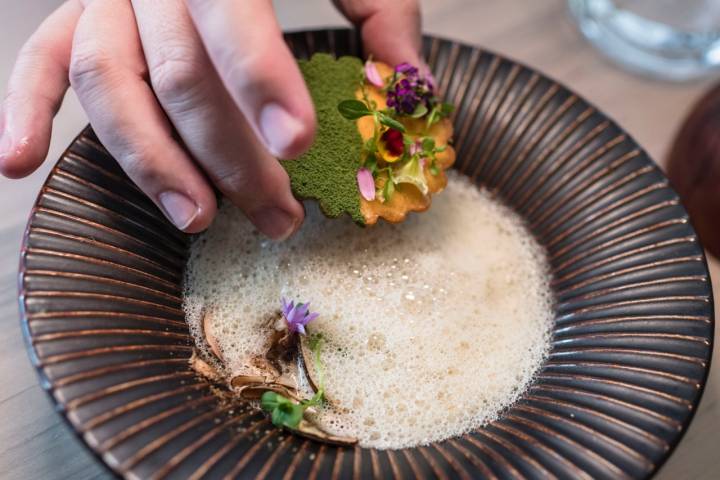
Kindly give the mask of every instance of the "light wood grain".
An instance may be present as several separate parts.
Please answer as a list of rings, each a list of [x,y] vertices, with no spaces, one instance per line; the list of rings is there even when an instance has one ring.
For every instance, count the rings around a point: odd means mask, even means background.
[[[424,0],[425,31],[479,45],[523,62],[568,85],[617,121],[661,164],[676,130],[690,106],[711,83],[706,81],[680,85],[657,82],[628,74],[606,61],[580,38],[566,14],[563,0]],[[26,354],[18,322],[16,279],[19,246],[28,213],[50,166],[50,161],[36,173],[23,181],[0,180],[0,306],[0,428],[0,477],[11,479],[109,478],[108,473],[82,446],[53,410],[40,386]],[[679,479],[711,479],[720,477],[720,455],[716,452],[720,441],[720,375],[717,368],[712,371],[702,404],[685,438],[658,476],[661,480]],[[4,85],[19,47],[46,15],[62,2],[58,0],[34,0],[30,2],[0,0],[0,85]],[[329,0],[279,0],[275,2],[281,25],[291,29],[347,24],[330,6]],[[70,93],[56,121],[49,159],[55,159],[87,121],[74,96]],[[720,298],[720,262],[711,259],[711,273],[716,280],[715,295]]]

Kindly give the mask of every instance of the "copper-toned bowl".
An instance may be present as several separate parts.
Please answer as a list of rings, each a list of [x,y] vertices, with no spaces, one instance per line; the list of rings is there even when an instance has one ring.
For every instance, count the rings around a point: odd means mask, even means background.
[[[423,50],[445,96],[458,106],[455,116],[458,169],[493,190],[525,218],[532,232],[546,249],[551,263],[557,309],[552,352],[528,392],[498,420],[471,434],[423,447],[392,451],[338,448],[295,437],[272,427],[263,414],[243,411],[219,401],[206,380],[195,375],[187,363],[193,347],[181,307],[181,279],[188,248],[188,237],[177,232],[124,174],[88,128],[78,136],[54,168],[40,194],[28,224],[20,267],[20,307],[31,358],[56,406],[82,440],[113,471],[132,478],[269,477],[275,478],[552,477],[643,478],[652,474],[665,461],[682,436],[697,407],[709,368],[714,324],[710,282],[703,252],[684,210],[664,176],[635,142],[602,113],[562,86],[525,66],[473,47],[428,37]],[[299,58],[318,51],[359,55],[360,42],[348,29],[287,34],[288,43]]]

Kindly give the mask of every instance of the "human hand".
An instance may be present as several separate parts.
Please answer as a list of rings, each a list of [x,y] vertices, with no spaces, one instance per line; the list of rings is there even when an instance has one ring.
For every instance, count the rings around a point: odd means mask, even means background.
[[[99,138],[125,171],[179,229],[192,233],[208,228],[217,209],[213,185],[243,211],[263,234],[275,239],[284,239],[297,229],[305,216],[302,206],[290,192],[289,179],[276,158],[295,158],[312,145],[316,114],[293,55],[286,46],[270,0],[68,0],[39,27],[19,53],[0,112],[0,174],[17,179],[33,172],[48,154],[53,119],[69,86],[73,87]],[[419,63],[420,15],[417,0],[334,0],[341,12],[360,28],[366,52],[390,64]]]

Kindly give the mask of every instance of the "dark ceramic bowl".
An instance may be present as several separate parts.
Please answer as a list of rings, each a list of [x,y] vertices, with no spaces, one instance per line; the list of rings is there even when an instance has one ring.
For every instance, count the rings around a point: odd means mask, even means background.
[[[181,280],[189,239],[173,229],[154,205],[131,183],[88,128],[78,136],[53,169],[30,216],[20,265],[20,307],[31,358],[56,406],[85,444],[116,474],[134,478],[266,477],[277,478],[479,478],[644,478],[656,471],[676,446],[696,410],[708,372],[714,324],[710,282],[703,252],[684,210],[664,176],[637,144],[602,113],[562,86],[525,66],[473,47],[434,38],[425,38],[424,52],[446,97],[457,105],[455,116],[458,169],[493,190],[525,218],[531,230],[549,254],[557,307],[552,352],[531,388],[502,418],[473,433],[423,447],[393,451],[338,448],[295,437],[272,427],[264,415],[218,401],[207,381],[196,376],[187,364],[193,348],[181,306]],[[287,41],[299,58],[319,51],[360,55],[358,36],[344,29],[287,34]]]

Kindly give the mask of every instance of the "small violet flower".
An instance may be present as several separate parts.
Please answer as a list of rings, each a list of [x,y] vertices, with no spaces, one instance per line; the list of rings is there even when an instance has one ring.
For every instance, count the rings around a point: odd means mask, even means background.
[[[429,73],[421,74],[417,68],[407,63],[403,63],[395,66],[395,71],[399,78],[388,91],[386,100],[388,107],[393,108],[398,114],[411,115],[422,102],[429,110],[434,97],[435,81]]]
[[[357,181],[360,193],[363,198],[368,201],[371,201],[375,199],[376,190],[375,189],[375,184],[373,176],[370,170],[363,167],[358,170],[357,175]]]
[[[303,335],[306,333],[305,326],[313,320],[317,318],[319,313],[309,313],[309,303],[298,303],[296,306],[293,301],[288,302],[284,297],[281,298],[282,306],[282,314],[287,324],[288,330],[291,332],[297,332]]]
[[[399,64],[395,67],[395,71],[398,73],[410,75],[417,75],[418,71],[418,69],[410,64],[411,63],[404,62],[400,64]]]
[[[366,79],[373,85],[380,88],[384,87],[384,82],[374,62],[369,60],[365,62],[364,70]]]

